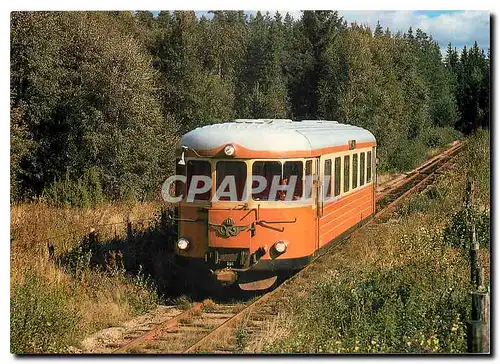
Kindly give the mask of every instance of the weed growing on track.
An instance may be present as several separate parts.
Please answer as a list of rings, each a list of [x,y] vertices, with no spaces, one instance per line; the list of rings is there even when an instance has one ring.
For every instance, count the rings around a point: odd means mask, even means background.
[[[460,353],[466,351],[465,323],[470,313],[470,284],[467,258],[462,252],[465,222],[462,215],[465,179],[468,174],[475,179],[474,197],[480,240],[480,258],[489,280],[489,134],[480,131],[470,142],[454,169],[440,178],[436,186],[414,196],[403,206],[397,210],[395,219],[354,233],[347,244],[326,264],[328,268],[323,274],[308,281],[307,294],[290,298],[283,308],[283,319],[272,327],[280,328],[280,335],[269,332],[263,336],[271,338],[261,345],[266,352],[281,353]]]
[[[248,332],[244,329],[240,328],[238,328],[235,333],[236,352],[242,352],[247,344],[249,336]]]

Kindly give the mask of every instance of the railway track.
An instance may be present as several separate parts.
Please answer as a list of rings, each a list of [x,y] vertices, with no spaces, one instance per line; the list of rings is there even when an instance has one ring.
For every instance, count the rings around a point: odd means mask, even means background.
[[[210,301],[194,303],[187,309],[181,312],[172,309],[175,314],[165,314],[165,320],[151,327],[146,326],[141,330],[130,333],[124,337],[124,343],[108,347],[107,352],[119,354],[129,353],[138,354],[158,354],[162,353],[177,354],[205,353],[218,354],[229,354],[241,352],[243,348],[243,339],[250,335],[257,336],[264,332],[268,322],[279,314],[281,305],[294,291],[293,285],[298,281],[304,281],[317,270],[325,269],[321,265],[321,260],[331,249],[317,257],[306,267],[273,290],[245,304],[216,304]],[[460,141],[447,150],[406,175],[387,189],[376,196],[377,209],[373,221],[379,221],[388,218],[394,211],[395,207],[412,194],[422,190],[433,183],[437,176],[452,165],[456,156],[464,146]]]
[[[463,142],[459,142],[439,155],[428,161],[421,166],[410,172],[403,178],[389,189],[380,193],[376,197],[377,210],[374,221],[390,214],[399,203],[404,199],[414,193],[424,189],[428,186],[433,184],[437,177],[452,165],[456,156],[464,146]]]

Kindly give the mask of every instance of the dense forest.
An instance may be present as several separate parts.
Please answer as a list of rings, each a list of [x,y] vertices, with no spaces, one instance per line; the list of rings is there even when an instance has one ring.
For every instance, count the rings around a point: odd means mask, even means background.
[[[378,24],[375,30],[359,24],[348,24],[334,11],[305,11],[299,21],[286,14],[246,14],[242,11],[213,11],[210,18],[197,18],[193,11],[160,12],[156,17],[150,12],[11,12],[11,67],[10,105],[11,115],[11,198],[13,202],[41,198],[54,203],[87,206],[110,200],[146,200],[158,197],[161,183],[172,172],[174,145],[183,133],[198,126],[238,118],[276,118],[337,120],[367,128],[378,137],[380,168],[387,171],[411,168],[430,150],[456,137],[459,132],[468,134],[480,127],[489,127],[490,55],[476,45],[458,51],[451,43],[444,58],[432,37],[419,29],[394,33]]]

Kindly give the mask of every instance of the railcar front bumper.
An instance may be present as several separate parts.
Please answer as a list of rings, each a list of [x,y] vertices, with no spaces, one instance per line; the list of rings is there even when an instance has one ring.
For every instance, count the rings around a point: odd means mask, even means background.
[[[242,290],[264,290],[269,288],[275,283],[280,272],[289,273],[302,269],[311,261],[312,257],[308,256],[306,257],[291,259],[259,259],[256,263],[244,268],[238,268],[228,267],[216,268],[207,263],[205,259],[195,258],[190,258],[182,257],[181,261],[185,264],[205,270],[210,272],[215,279],[223,286],[228,286],[237,283]]]

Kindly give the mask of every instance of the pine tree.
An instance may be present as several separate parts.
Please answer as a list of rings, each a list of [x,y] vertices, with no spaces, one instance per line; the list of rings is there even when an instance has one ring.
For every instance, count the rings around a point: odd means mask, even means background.
[[[449,42],[447,48],[446,56],[444,61],[447,68],[455,75],[457,75],[458,71],[459,59],[458,54],[456,48],[453,48],[451,42]]]
[[[282,50],[282,36],[280,26],[267,15],[263,17],[259,10],[255,17],[250,20],[250,37],[247,48],[245,62],[241,70],[236,88],[237,92],[236,111],[238,116],[242,118],[283,118],[287,115],[286,96],[286,88],[281,74],[280,57]]]
[[[381,26],[379,21],[377,21],[377,23],[374,33],[374,37],[379,37],[384,35],[383,28]]]
[[[414,37],[412,27],[409,27],[408,32],[404,34],[404,38],[406,38],[411,41],[415,40],[414,39]]]
[[[304,11],[302,18],[298,26],[300,31],[299,46],[304,50],[305,54],[300,63],[295,64],[290,93],[294,116],[300,118],[320,118],[324,117],[324,111],[319,102],[322,97],[321,85],[325,79],[329,77],[330,71],[329,61],[326,55],[329,49],[332,45],[339,31],[342,27],[342,18],[339,18],[338,13],[333,11]]]

